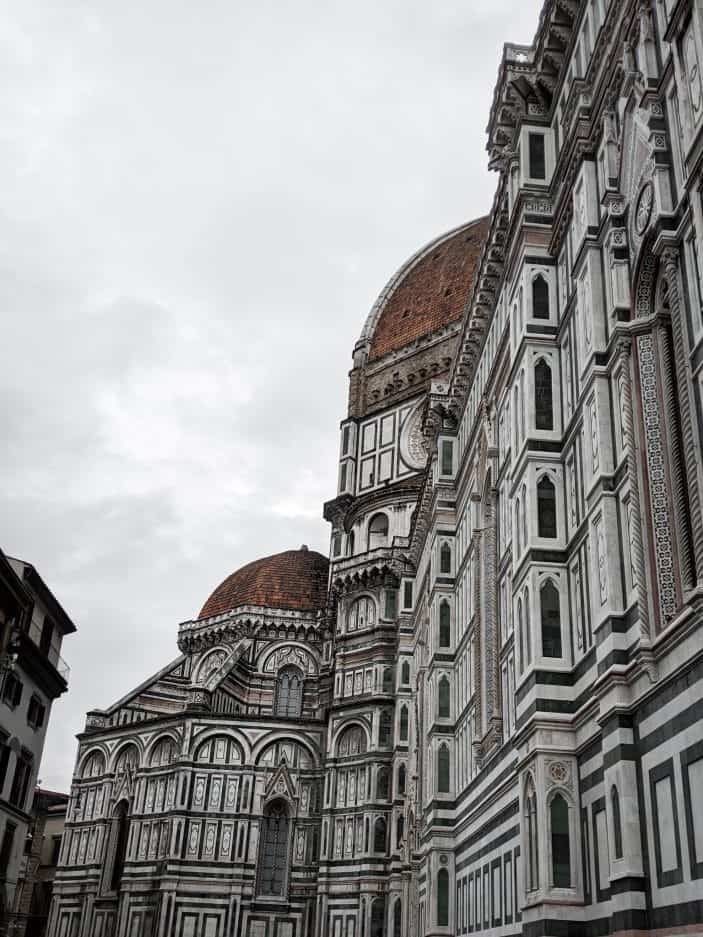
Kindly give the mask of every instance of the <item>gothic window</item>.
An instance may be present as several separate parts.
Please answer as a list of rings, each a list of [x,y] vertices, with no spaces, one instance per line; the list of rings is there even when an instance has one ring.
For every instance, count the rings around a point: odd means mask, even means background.
[[[517,619],[518,641],[518,654],[519,670],[522,674],[525,665],[524,652],[523,616],[522,603],[521,598],[518,598],[517,605]]]
[[[561,794],[557,793],[550,802],[550,810],[551,844],[552,860],[552,874],[553,886],[557,888],[571,888],[570,846],[569,827],[569,808],[567,802]]]
[[[136,770],[139,758],[137,748],[133,745],[128,745],[123,748],[117,758],[115,764],[115,774],[119,776],[127,772]]]
[[[622,826],[618,789],[613,785],[611,789],[611,803],[613,823],[614,855],[615,859],[620,859],[623,857]]]
[[[340,736],[337,745],[337,757],[348,757],[363,754],[367,751],[366,735],[363,729],[357,725],[352,725],[345,729]]]
[[[401,668],[401,681],[402,685],[410,685],[410,666],[408,661],[404,661]]]
[[[447,543],[443,543],[440,549],[440,572],[443,574],[447,574],[451,573],[451,548]]]
[[[276,685],[275,716],[290,718],[298,718],[302,712],[303,686],[303,675],[297,667],[283,667],[278,673]]]
[[[523,484],[522,489],[522,545],[523,549],[526,549],[528,545],[528,512],[527,489],[526,485]]]
[[[398,771],[398,794],[404,795],[406,791],[406,769],[404,764],[400,764]]]
[[[389,525],[387,516],[382,513],[374,515],[369,523],[368,532],[368,549],[372,550],[376,548],[387,546]]]
[[[129,822],[128,815],[128,802],[123,800],[117,806],[113,815],[110,832],[110,843],[108,851],[108,860],[111,864],[109,879],[109,889],[115,892],[119,890],[123,873],[127,849]]]
[[[532,283],[533,315],[534,319],[549,319],[550,315],[549,300],[549,290],[547,280],[539,273],[534,279]]]
[[[524,596],[525,626],[525,648],[526,666],[530,666],[532,659],[532,644],[531,623],[529,590],[526,588]]]
[[[515,533],[516,547],[515,551],[516,557],[520,555],[521,551],[521,532],[522,528],[521,513],[521,500],[518,495],[515,502]]]
[[[547,580],[542,587],[540,594],[542,644],[542,656],[552,658],[562,658],[562,645],[559,591],[551,580]]]
[[[537,484],[538,533],[541,538],[557,538],[556,500],[556,493],[554,484],[548,476],[544,475]]]
[[[377,800],[382,801],[387,801],[390,794],[390,777],[388,767],[383,766],[378,769],[377,776]]]
[[[367,596],[363,596],[353,602],[349,610],[347,621],[349,631],[361,629],[374,625],[376,620],[376,612],[374,600]]]
[[[449,748],[446,743],[442,743],[439,748],[437,758],[437,789],[438,793],[450,793],[450,757]]]
[[[348,535],[347,542],[347,556],[353,556],[355,552],[355,537],[353,529]]]
[[[371,908],[371,926],[370,937],[385,937],[386,932],[385,925],[386,908],[385,903],[385,898],[377,898],[373,900]]]
[[[440,602],[439,611],[439,646],[442,648],[448,648],[451,644],[451,616],[449,603],[445,600]]]
[[[524,440],[526,436],[526,415],[525,384],[525,373],[523,369],[520,375],[520,426],[521,438]]]
[[[393,671],[389,668],[385,668],[383,672],[382,685],[382,693],[393,693]]]
[[[387,710],[383,710],[380,717],[379,734],[379,743],[380,747],[385,748],[390,747],[392,740],[392,714]]]
[[[441,868],[438,873],[437,880],[437,922],[438,926],[448,926],[449,922],[449,875],[447,869]]]
[[[444,675],[439,679],[438,690],[438,714],[439,718],[450,718],[450,685],[448,676]]]
[[[551,369],[544,359],[540,359],[534,368],[535,394],[535,412],[536,430],[553,430],[554,426],[553,411],[552,380],[552,374]]]
[[[175,744],[171,738],[164,738],[156,744],[152,750],[150,761],[150,767],[170,765],[175,759],[176,755]]]
[[[379,853],[386,853],[386,821],[384,817],[379,817],[375,820],[374,827],[374,852]]]
[[[407,742],[409,734],[409,719],[407,706],[403,705],[400,710],[400,730],[399,735],[400,741]]]
[[[393,933],[393,937],[403,937],[402,930],[402,906],[401,899],[397,898],[394,905]]]
[[[279,799],[272,802],[265,808],[262,825],[259,854],[258,894],[269,896],[284,897],[286,888],[288,865],[290,823],[287,806],[284,801]]]
[[[342,547],[342,534],[338,532],[334,534],[332,540],[332,554],[334,558],[340,555]]]
[[[538,853],[537,806],[536,792],[531,777],[526,785],[525,810],[526,818],[527,842],[526,887],[528,891],[535,891],[539,886]]]
[[[399,848],[403,840],[404,834],[404,817],[402,814],[398,816],[396,822],[396,848]]]

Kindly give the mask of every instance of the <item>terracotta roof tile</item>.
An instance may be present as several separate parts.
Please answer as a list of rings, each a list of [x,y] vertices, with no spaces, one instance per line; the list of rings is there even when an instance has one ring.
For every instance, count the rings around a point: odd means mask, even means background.
[[[204,605],[198,617],[202,619],[227,612],[242,605],[252,605],[270,608],[304,611],[314,611],[325,607],[328,581],[328,559],[321,554],[305,547],[298,550],[291,550],[257,560],[232,573],[215,589]]]
[[[426,248],[415,261],[408,264],[407,272],[402,273],[382,309],[375,327],[371,341],[369,360],[375,360],[447,325],[461,318],[473,285],[474,278],[488,230],[488,218],[482,218],[461,227],[457,231],[438,239]]]

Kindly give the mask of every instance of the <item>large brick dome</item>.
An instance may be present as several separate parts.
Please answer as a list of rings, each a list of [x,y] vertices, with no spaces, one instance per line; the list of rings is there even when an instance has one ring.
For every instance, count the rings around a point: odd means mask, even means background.
[[[467,223],[435,239],[410,258],[388,283],[375,304],[365,328],[370,339],[369,360],[378,359],[448,325],[461,317],[474,283],[474,279],[488,230],[488,218],[484,217]]]
[[[249,605],[278,609],[305,611],[314,611],[325,608],[328,579],[328,558],[304,546],[297,550],[290,550],[251,562],[228,576],[213,592],[204,605],[198,617],[202,619],[225,613],[240,606]]]

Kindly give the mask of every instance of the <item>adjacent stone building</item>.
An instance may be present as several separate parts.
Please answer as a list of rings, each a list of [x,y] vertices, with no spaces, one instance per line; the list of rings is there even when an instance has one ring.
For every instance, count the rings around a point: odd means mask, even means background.
[[[61,656],[63,638],[76,630],[72,621],[32,564],[4,555],[0,550],[0,934],[16,932],[15,895],[31,821],[30,815],[52,704],[67,688],[69,670]]]
[[[703,928],[703,683],[701,463],[703,288],[701,277],[703,117],[702,0],[545,0],[533,45],[505,47],[490,113],[487,151],[498,182],[491,213],[429,243],[393,277],[373,307],[355,349],[347,417],[342,421],[337,495],[323,509],[332,528],[329,560],[304,548],[254,562],[230,576],[179,633],[181,656],[106,712],[92,712],[82,733],[49,932],[60,937],[445,937],[449,935],[692,934]]]

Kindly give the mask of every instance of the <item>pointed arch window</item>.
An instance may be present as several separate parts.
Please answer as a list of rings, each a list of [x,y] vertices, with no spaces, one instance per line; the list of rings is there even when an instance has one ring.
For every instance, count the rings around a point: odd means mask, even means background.
[[[290,718],[299,718],[302,712],[303,688],[303,674],[298,668],[291,666],[281,668],[277,677],[276,692],[275,715],[279,717]]]
[[[387,826],[385,818],[379,817],[375,820],[374,827],[374,852],[379,853],[386,853]]]
[[[438,926],[448,926],[449,922],[449,875],[447,869],[441,868],[438,873],[437,880],[437,922]]]
[[[380,513],[373,516],[369,523],[368,532],[368,549],[372,550],[377,548],[386,546],[388,541],[388,530],[389,532],[388,518],[385,514]]]
[[[548,431],[554,429],[552,381],[551,368],[544,359],[540,359],[537,363],[534,370],[535,392],[535,421],[536,429]]]
[[[439,607],[439,646],[442,648],[449,648],[451,645],[451,613],[448,601],[442,600]]]
[[[554,482],[545,474],[539,481],[537,487],[538,533],[541,538],[557,538],[556,492]]]
[[[536,319],[548,320],[550,316],[549,291],[548,284],[543,275],[539,274],[532,280],[533,317]]]
[[[450,685],[448,676],[444,675],[440,677],[438,685],[438,714],[439,718],[450,718]]]
[[[392,740],[392,715],[387,709],[381,712],[379,727],[379,744],[381,748],[390,747]]]
[[[553,886],[557,888],[571,888],[571,882],[569,815],[569,807],[565,799],[561,794],[557,793],[550,802],[551,849],[552,857],[552,876]]]
[[[262,824],[259,859],[258,893],[262,895],[284,897],[286,892],[288,873],[290,820],[286,803],[279,799],[269,804],[265,809]]]
[[[123,873],[127,850],[129,826],[128,809],[128,802],[123,799],[117,806],[114,812],[110,832],[110,846],[108,854],[111,865],[109,877],[109,889],[114,892],[119,891]]]
[[[526,788],[525,809],[528,855],[527,854],[526,885],[528,891],[536,890],[539,886],[538,855],[537,805],[536,793],[531,777]]]
[[[448,744],[442,743],[439,748],[437,758],[437,789],[438,793],[450,793],[450,754]]]
[[[398,792],[400,795],[404,795],[406,791],[406,769],[404,764],[400,764],[398,771]]]
[[[390,774],[388,769],[385,765],[378,769],[377,778],[377,800],[382,801],[388,801],[390,794]]]
[[[562,658],[562,640],[560,614],[560,599],[558,590],[552,580],[547,580],[542,587],[540,594],[542,647],[542,656],[552,658]]]
[[[614,784],[611,789],[611,804],[613,824],[614,855],[615,859],[621,859],[623,855],[622,828],[621,815],[618,790]]]
[[[393,937],[403,937],[402,932],[402,906],[401,899],[397,898],[394,905],[393,930]]]
[[[451,573],[451,549],[448,543],[443,543],[440,549],[440,572],[443,574],[447,574]]]
[[[409,722],[408,707],[404,705],[400,708],[399,735],[400,741],[407,742],[409,735]]]

